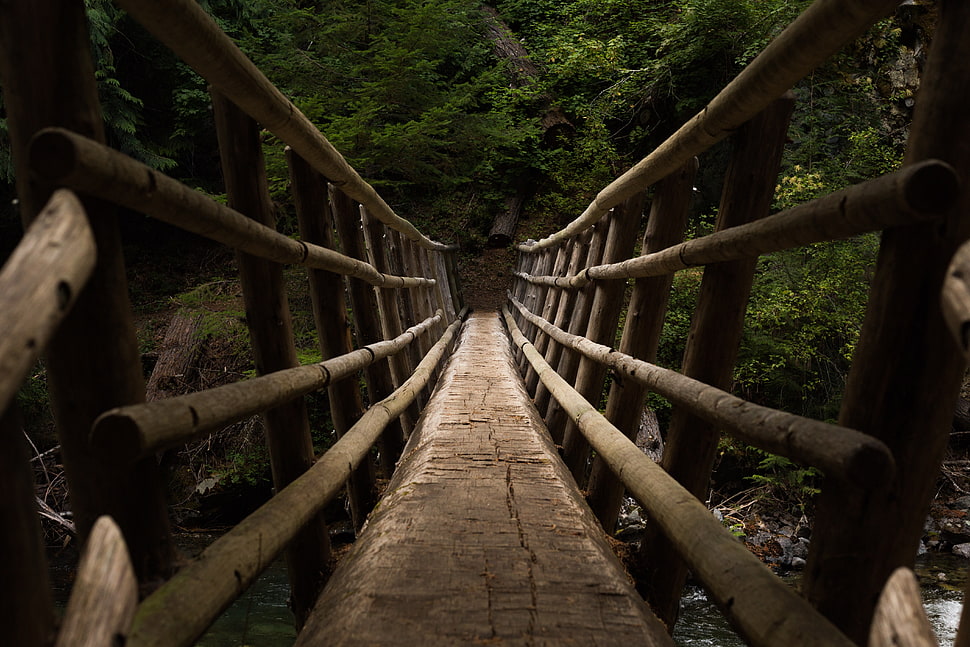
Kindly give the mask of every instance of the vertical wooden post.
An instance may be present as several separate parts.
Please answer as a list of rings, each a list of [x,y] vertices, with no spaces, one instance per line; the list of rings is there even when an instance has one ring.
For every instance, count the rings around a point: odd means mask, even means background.
[[[96,416],[111,408],[144,401],[144,385],[137,342],[131,316],[119,233],[114,208],[95,200],[83,200],[98,250],[98,261],[88,283],[48,347],[47,373],[50,395],[70,489],[75,522],[82,539],[88,535],[96,519],[104,513],[113,517],[124,533],[138,579],[146,588],[171,574],[174,553],[163,490],[160,485],[157,464],[153,457],[130,464],[117,464],[93,451],[87,439]],[[103,142],[104,135],[87,30],[84,3],[79,0],[40,0],[0,3],[0,71],[22,218],[28,225],[47,201],[52,189],[32,182],[26,162],[26,144],[40,128],[62,126]]]
[[[594,285],[590,283],[576,295],[574,308],[570,313],[568,332],[579,336],[585,332],[592,312]],[[602,259],[609,230],[613,226],[612,211],[610,211],[595,225],[587,258],[587,266],[599,265]],[[544,420],[554,442],[559,446],[563,443],[568,416],[556,400],[550,399]],[[579,366],[579,355],[570,349],[562,349],[557,367],[556,372],[570,384],[574,384]]]
[[[541,307],[540,316],[547,320],[551,321],[557,309],[562,290],[547,286],[541,299]],[[573,247],[576,242],[575,238],[560,246],[552,272],[552,276],[562,276],[565,271],[572,254]],[[530,363],[527,369],[525,379],[527,392],[535,397],[539,379],[537,373]],[[551,338],[545,334],[539,334],[534,346],[539,353],[544,355]]]
[[[405,260],[404,245],[401,234],[395,230],[389,228],[389,257],[393,273],[400,275],[409,275],[409,270]],[[401,306],[404,319],[402,326],[410,327],[424,319],[419,319],[415,308],[417,297],[421,292],[421,288],[414,288],[401,292]],[[423,356],[421,342],[427,338],[426,334],[419,339],[408,345],[406,351],[410,367],[416,367]],[[426,401],[424,390],[417,395],[415,402],[419,412],[423,407]]]
[[[454,296],[445,258],[445,252],[439,251],[431,251],[429,255],[436,278],[440,287],[445,309],[446,320],[448,324],[455,319],[459,310]]]
[[[464,309],[465,303],[461,289],[457,264],[457,250],[441,252],[442,257],[445,264],[448,283],[452,296],[454,307],[457,313]]]
[[[518,260],[518,272],[526,274],[533,274],[540,258],[539,254],[533,253],[520,253]],[[513,296],[520,302],[525,304],[527,300],[527,296],[534,287],[523,278],[517,277],[513,289]],[[515,349],[515,359],[521,373],[526,361],[521,349]],[[524,319],[514,308],[516,322],[521,331],[527,322]]]
[[[4,412],[0,412],[0,525],[4,530],[0,534],[0,572],[3,576],[0,586],[0,644],[29,647],[44,647],[50,644],[55,632],[54,611],[43,539],[38,517],[34,478],[16,406],[12,405]]]
[[[655,362],[672,283],[673,275],[636,279],[626,316],[620,347],[621,352],[649,362]],[[642,247],[642,254],[654,253],[682,241],[686,224],[698,161],[694,159],[661,182],[653,200]],[[607,533],[612,534],[622,501],[624,486],[598,456],[593,462],[588,486],[588,501]],[[629,438],[636,439],[647,392],[645,387],[631,380],[614,380],[611,387],[605,416]]]
[[[328,196],[327,181],[313,170],[301,157],[288,148],[286,152],[289,166],[294,200],[301,236],[306,242],[334,249],[333,220]],[[343,277],[326,271],[310,269],[308,275],[316,329],[323,359],[327,359],[351,352],[353,348],[346,313]],[[337,436],[342,437],[363,416],[363,404],[357,379],[345,379],[329,385],[328,390],[331,416]],[[369,461],[363,461],[347,482],[347,495],[354,528],[359,531],[377,500],[373,464]]]
[[[348,281],[351,306],[358,345],[363,346],[383,340],[376,295],[373,288],[360,280],[351,277]],[[359,209],[357,204],[338,189],[332,192],[331,197],[337,233],[343,254],[362,260],[366,259]],[[389,425],[377,443],[380,459],[381,476],[389,479],[404,447],[404,435],[399,417]],[[370,407],[392,393],[393,387],[389,366],[385,360],[368,366],[364,371]]]
[[[542,311],[548,287],[544,285],[529,284],[529,289],[526,295],[524,303],[530,312],[538,315]],[[551,274],[555,259],[560,249],[545,249],[539,254],[534,273],[538,276],[543,276]],[[538,327],[528,321],[524,321],[520,329],[525,337],[531,340],[533,344],[537,343],[539,338],[542,334]],[[523,376],[528,375],[529,363],[523,360],[520,370]]]
[[[624,300],[626,280],[595,282],[590,313],[584,336],[594,342],[612,347],[615,341],[617,324]],[[646,194],[641,192],[630,197],[615,209],[602,260],[604,264],[626,260],[632,253],[642,217]],[[563,440],[563,458],[578,485],[584,488],[590,452],[590,445],[571,419],[566,425]],[[582,397],[598,408],[608,368],[603,365],[586,357],[581,357],[574,387]]]
[[[684,374],[721,389],[729,391],[757,258],[708,265],[705,269],[696,311],[693,317],[683,365]],[[791,93],[776,101],[739,130],[733,155],[725,179],[716,228],[721,230],[768,216],[776,183],[787,129],[794,102]],[[716,426],[675,407],[669,427],[663,461],[664,468],[698,499],[705,501],[720,432]],[[640,552],[649,572],[638,579],[638,586],[647,591],[647,598],[655,612],[672,632],[677,617],[681,593],[686,579],[687,567],[674,548],[654,524],[650,524]]]
[[[433,297],[433,288],[428,287],[409,290],[409,296],[418,319],[423,321],[434,314]],[[401,237],[404,264],[407,274],[413,276],[425,276],[419,257],[417,245],[409,239]],[[422,357],[426,354],[435,341],[444,331],[444,321],[432,327],[429,332],[418,340],[420,352]],[[438,372],[436,367],[432,378],[422,392],[423,401],[427,401],[437,379]]]
[[[370,263],[383,273],[391,273],[384,236],[386,227],[383,223],[369,216],[366,209],[361,207],[360,211],[363,225],[363,230]],[[376,290],[379,316],[383,339],[393,339],[400,335],[403,331],[398,304],[402,290],[391,288],[380,288]],[[408,363],[406,353],[400,352],[388,358],[389,367],[393,391],[407,380],[412,370]],[[413,402],[399,420],[405,437],[410,435],[418,415],[416,406]]]
[[[904,163],[936,158],[951,164],[963,180],[959,199],[943,219],[884,231],[865,320],[848,379],[839,424],[869,433],[886,443],[896,458],[896,477],[887,489],[862,493],[848,484],[827,480],[818,502],[810,552],[803,585],[806,597],[853,640],[864,645],[876,600],[885,581],[896,567],[912,565],[950,431],[951,420],[965,368],[958,345],[947,331],[940,304],[941,289],[950,258],[970,234],[970,145],[970,124],[965,93],[954,89],[970,87],[970,3],[959,0],[943,0],[920,90]]]
[[[262,375],[298,365],[281,265],[237,251],[237,261],[257,373]],[[211,90],[217,136],[229,206],[258,222],[275,228],[275,220],[267,184],[258,124],[219,93]],[[281,490],[307,470],[315,462],[305,401],[301,398],[263,413],[263,418],[275,489]],[[302,626],[314,602],[328,567],[330,548],[328,532],[322,516],[307,525],[288,547],[286,557],[291,589],[291,600],[298,628]]]
[[[592,231],[588,230],[576,237],[569,262],[566,271],[566,275],[573,275],[585,266],[592,238]],[[559,290],[560,294],[558,305],[553,323],[561,329],[567,329],[571,318],[578,293],[576,290]],[[549,409],[551,394],[541,380],[537,385],[534,401],[538,412],[544,413]],[[550,338],[547,343],[544,359],[552,366],[558,366],[562,351],[562,345]]]

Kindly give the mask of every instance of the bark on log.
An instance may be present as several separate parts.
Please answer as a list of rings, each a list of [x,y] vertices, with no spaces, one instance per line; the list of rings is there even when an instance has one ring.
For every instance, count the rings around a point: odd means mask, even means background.
[[[869,637],[868,647],[938,647],[937,640],[924,610],[918,582],[912,570],[902,567],[896,570],[886,583],[877,605]]]
[[[125,543],[119,529],[110,517],[102,516],[95,524],[86,545],[78,568],[76,580],[55,647],[111,647],[125,642],[138,604],[138,588]]]
[[[256,370],[261,375],[299,366],[281,265],[238,251],[236,256]],[[275,232],[275,219],[266,176],[259,125],[223,95],[213,90],[211,94],[223,175],[230,206]],[[262,416],[274,487],[280,491],[311,467],[315,459],[306,403],[303,399],[296,399],[263,412]],[[322,514],[306,525],[290,543],[285,554],[291,591],[290,600],[298,630],[309,612],[329,569],[331,540]]]
[[[146,401],[153,401],[175,396],[188,391],[191,387],[191,375],[205,342],[199,334],[202,322],[202,314],[192,314],[186,311],[178,311],[172,317],[169,323],[158,359],[146,385]]]
[[[73,193],[67,190],[58,190],[52,197],[30,227],[0,272],[0,403],[0,414],[5,410],[83,288],[94,267],[96,255],[94,240],[81,203]]]
[[[329,201],[327,181],[289,147],[286,154],[301,237],[307,242],[335,250],[332,209]],[[345,280],[338,275],[326,271],[309,269],[308,276],[316,330],[322,358],[326,360],[349,353],[353,350],[345,300]],[[364,413],[360,386],[357,380],[334,380],[331,375],[331,382],[327,388],[332,422],[338,438],[343,437]],[[375,474],[371,462],[363,462],[347,482],[347,498],[355,530],[362,528],[368,513],[376,502]]]
[[[525,87],[533,84],[540,75],[540,69],[532,60],[527,51],[492,7],[484,6],[486,33],[493,46],[493,53],[500,59],[506,62],[506,73],[514,87]],[[565,115],[560,107],[556,105],[553,97],[547,93],[539,94],[541,111],[540,124],[544,142],[548,145],[552,146],[561,135],[571,135],[576,129]]]
[[[642,278],[635,281],[627,311],[619,351],[649,362],[655,362],[673,279],[673,274],[659,277]],[[648,254],[678,243],[682,241],[692,195],[693,182],[699,165],[695,158],[661,182],[653,199],[642,246],[642,254]],[[609,470],[601,458],[595,457],[591,469],[588,491],[588,502],[607,532],[612,533],[621,505],[623,494],[623,485]],[[638,414],[645,406],[647,389],[633,380],[615,380],[611,386],[605,416],[630,439],[635,438],[641,425]],[[658,428],[656,437],[663,448]]]
[[[516,196],[507,198],[505,202],[505,210],[495,217],[493,224],[488,237],[488,243],[490,247],[504,247],[508,245],[513,241],[517,224],[522,212],[525,197],[521,194]]]

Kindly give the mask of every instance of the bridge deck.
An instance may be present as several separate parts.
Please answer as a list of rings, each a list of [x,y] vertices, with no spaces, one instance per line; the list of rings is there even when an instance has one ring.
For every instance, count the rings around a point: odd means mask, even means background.
[[[508,339],[495,312],[471,315],[460,343],[418,425],[388,490],[350,554],[345,557],[318,602],[296,645],[448,645],[472,643],[601,645],[606,644],[673,645],[664,629],[635,592],[555,450],[512,365]]]

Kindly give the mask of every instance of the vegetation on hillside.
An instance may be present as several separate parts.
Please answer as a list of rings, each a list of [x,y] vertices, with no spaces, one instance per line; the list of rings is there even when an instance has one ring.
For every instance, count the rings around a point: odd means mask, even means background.
[[[643,156],[704,105],[810,2],[803,0],[496,0],[495,7],[539,65],[541,76],[528,87],[512,87],[485,37],[480,4],[469,0],[333,2],[314,0],[199,0],[201,4],[398,211],[434,237],[459,241],[472,253],[482,248],[491,220],[507,196],[533,188],[522,230],[540,236],[577,216],[598,189]],[[763,257],[748,312],[748,325],[736,373],[736,392],[754,401],[822,419],[834,419],[860,325],[878,242],[875,235]],[[779,210],[895,168],[899,164],[930,13],[917,4],[900,10],[795,87],[797,104],[774,205]],[[214,196],[222,191],[206,84],[108,0],[86,0],[101,97],[111,145]],[[225,272],[229,259],[204,249],[196,258],[208,268],[160,282],[133,282],[135,306],[145,317],[191,299]],[[659,359],[663,365],[678,368],[700,280],[699,272],[678,273]],[[692,236],[709,232],[716,215],[720,179],[731,148],[725,143],[704,157],[689,229]],[[264,143],[282,230],[294,231],[281,144],[268,134]],[[0,113],[0,231],[8,241],[16,228],[4,113]],[[552,97],[578,129],[550,146],[540,137],[539,108],[542,96]],[[20,401],[30,413],[43,407],[42,370],[24,388]],[[211,317],[207,333],[236,340],[238,317]],[[155,243],[139,240],[140,249],[164,255],[164,241],[180,246],[185,239],[171,233]],[[755,470],[765,457],[729,447]],[[209,313],[239,310],[239,304],[198,304]],[[249,480],[253,468],[249,462],[225,478]],[[146,355],[150,355],[155,336],[143,332]],[[308,334],[300,346],[309,353],[315,344]],[[251,368],[243,359],[231,372],[244,373]],[[233,342],[233,356],[249,356]],[[220,293],[220,300],[235,294],[231,286]],[[292,299],[306,300],[298,287]],[[663,417],[666,404],[654,402]]]

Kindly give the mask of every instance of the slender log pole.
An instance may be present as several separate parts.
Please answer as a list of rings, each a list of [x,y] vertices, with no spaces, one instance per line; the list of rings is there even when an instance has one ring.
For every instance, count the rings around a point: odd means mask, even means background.
[[[298,366],[282,266],[239,251],[237,259],[257,373],[262,375]],[[230,206],[266,226],[275,227],[275,221],[267,184],[258,125],[219,93],[212,91],[212,100],[223,171]],[[305,401],[300,398],[263,412],[263,418],[275,489],[281,490],[307,470],[315,461]],[[305,527],[287,549],[286,558],[291,590],[291,600],[298,628],[302,626],[326,577],[330,554],[329,535],[323,518],[319,517]]]
[[[644,190],[730,134],[786,92],[798,81],[847,43],[859,36],[875,21],[891,12],[899,3],[895,0],[816,0],[766,48],[700,112],[650,154],[598,193],[593,201],[581,215],[563,229],[534,244],[519,245],[519,249],[525,251],[558,244],[598,220],[606,211],[634,193]]]
[[[376,295],[373,289],[360,281],[349,279],[349,292],[354,325],[358,345],[362,346],[383,340]],[[358,205],[338,190],[331,193],[331,201],[337,233],[343,253],[354,258],[364,259],[366,254]],[[405,440],[400,420],[395,419],[386,429],[377,442],[380,458],[380,471],[383,478],[389,478],[393,472],[395,464],[403,449]],[[365,372],[369,408],[393,392],[391,375],[388,363],[383,361],[367,366]]]
[[[874,435],[890,447],[900,468],[889,488],[863,493],[841,482],[826,482],[820,497],[803,587],[807,598],[860,645],[865,643],[877,597],[889,575],[899,566],[912,566],[950,431],[951,419],[966,366],[960,348],[948,331],[939,301],[950,258],[970,235],[970,193],[966,181],[970,176],[970,130],[965,93],[953,91],[970,85],[970,3],[959,0],[943,0],[920,90],[904,163],[911,164],[931,157],[950,163],[964,181],[957,202],[942,221],[888,229],[884,232],[866,316],[849,375],[839,423]]]
[[[682,369],[683,374],[720,389],[730,390],[748,300],[757,262],[757,258],[710,265],[705,268],[696,310],[693,317]],[[716,228],[722,231],[768,215],[777,180],[788,125],[794,105],[794,98],[790,95],[778,100],[740,129],[725,180]],[[663,468],[700,501],[705,501],[720,434],[718,427],[675,405],[668,430],[663,461]],[[637,574],[638,584],[657,614],[672,632],[679,611],[681,594],[687,575],[687,566],[659,528],[650,528],[648,523],[647,535],[641,545],[641,560],[644,570]]]
[[[578,294],[576,290],[562,290],[557,288],[559,295],[559,302],[553,322],[558,327],[564,329],[568,328],[572,315],[575,302]],[[566,272],[575,273],[585,265],[590,246],[592,235],[591,230],[576,237],[574,243],[570,260]],[[542,412],[547,411],[550,403],[550,394],[544,383],[540,380],[537,385],[535,399],[537,411]],[[550,338],[543,358],[552,366],[558,366],[562,351],[562,345]]]
[[[827,475],[851,482],[862,488],[875,488],[886,484],[895,472],[895,462],[885,444],[861,432],[754,404],[675,371],[657,366],[616,351],[612,348],[566,332],[528,312],[523,305],[513,300],[512,305],[529,320],[564,346],[611,369],[623,379],[632,380],[654,391],[695,415],[724,430],[736,439],[765,450],[820,469]]]
[[[290,238],[219,203],[208,196],[148,167],[113,149],[63,129],[43,129],[30,143],[30,161],[32,173],[52,184],[69,186],[81,192],[121,205],[266,260],[326,270],[363,279],[371,285],[409,288],[425,285],[428,281],[383,274],[365,262],[347,257],[328,249]]]
[[[280,370],[258,377],[162,400],[112,409],[98,418],[91,433],[91,441],[99,450],[116,455],[119,461],[128,461],[188,442],[251,416],[279,406],[310,393],[330,386],[357,374],[361,370],[400,351],[443,319],[440,309],[434,316],[413,327],[394,340],[381,341],[319,363]]]
[[[405,254],[404,245],[401,234],[394,229],[388,229],[389,243],[389,259],[394,272],[400,274],[406,274]],[[400,306],[403,319],[402,325],[411,326],[417,322],[418,318],[415,307],[415,298],[419,291],[411,290],[405,293],[401,293],[401,299]],[[408,344],[407,351],[409,367],[417,366],[422,356],[420,343]],[[416,406],[419,412],[423,407],[426,401],[423,391],[416,400]]]
[[[105,513],[113,517],[125,535],[138,579],[147,587],[170,574],[175,554],[155,457],[130,465],[116,465],[88,446],[88,432],[97,415],[110,408],[144,401],[144,383],[138,345],[132,321],[120,239],[114,208],[87,198],[83,202],[92,230],[98,257],[91,278],[48,346],[47,376],[76,525],[82,538],[87,536],[96,519]],[[104,132],[98,100],[84,5],[80,0],[38,0],[0,3],[0,74],[23,223],[32,222],[55,188],[33,180],[27,165],[27,142],[45,127],[64,127],[103,142]]]
[[[367,252],[370,263],[383,272],[389,271],[389,263],[385,239],[386,225],[370,216],[365,208],[360,209]],[[400,294],[399,290],[388,288],[376,290],[379,317],[383,339],[393,339],[401,335],[403,330],[398,305]],[[405,353],[396,353],[388,359],[392,389],[399,387],[410,374],[411,370]],[[401,417],[401,425],[405,438],[409,436],[418,417],[416,406],[411,405]]]
[[[83,208],[77,197],[69,190],[57,190],[35,220],[0,272],[0,352],[0,412],[6,409],[83,288],[95,265],[96,255],[94,240]]]
[[[333,221],[328,194],[327,182],[289,147],[286,152],[301,237],[304,241],[334,250]],[[344,281],[341,276],[321,270],[308,270],[308,275],[315,322],[322,358],[326,360],[349,353],[353,350],[344,296]],[[338,438],[343,437],[365,412],[359,386],[352,378],[332,382],[327,388],[332,421]],[[347,484],[347,497],[355,529],[359,531],[377,500],[373,465],[365,460],[353,473]]]
[[[316,170],[356,201],[364,205],[379,219],[428,249],[450,249],[445,245],[429,240],[409,222],[395,214],[372,186],[365,182],[306,116],[271,83],[194,0],[169,0],[163,4],[152,0],[122,0],[118,4],[138,22],[251,117],[294,149]]]
[[[596,283],[593,294],[590,315],[584,336],[594,342],[612,346],[616,336],[616,327],[624,302],[625,282]],[[603,257],[604,263],[627,258],[632,254],[646,199],[644,192],[632,196],[615,208],[612,222]],[[566,426],[563,441],[563,459],[580,488],[585,487],[586,475],[590,452],[588,442],[571,420]],[[580,360],[574,390],[598,407],[602,394],[607,371],[605,366],[583,356]]]
[[[576,296],[574,307],[570,315],[568,332],[580,335],[586,331],[591,315],[593,302],[593,288],[586,288]],[[563,445],[568,416],[556,399],[550,399],[544,418],[547,427],[555,443],[559,445]],[[609,230],[613,224],[612,218],[608,214],[595,226],[587,258],[590,263],[601,263]],[[570,350],[561,353],[556,370],[568,383],[573,384],[580,364],[580,359],[575,352]]]
[[[952,166],[938,159],[928,159],[907,165],[895,172],[872,179],[761,219],[678,244],[658,252],[612,264],[595,266],[565,277],[526,276],[527,282],[574,289],[586,286],[592,281],[660,276],[691,267],[721,262],[754,258],[760,255],[820,242],[848,238],[860,234],[940,219],[954,205],[960,190],[959,177]]]
[[[542,303],[541,316],[549,321],[557,310],[562,291],[554,288],[547,288]],[[576,240],[571,238],[567,243],[559,247],[555,264],[552,271],[554,276],[559,276],[566,271]],[[530,363],[527,367],[525,378],[527,392],[535,397],[539,381],[534,368]],[[550,342],[548,335],[539,335],[535,343],[536,349],[540,354],[544,354]]]
[[[672,283],[673,275],[636,279],[627,311],[620,346],[620,352],[650,362],[655,362]],[[648,254],[678,243],[682,239],[693,192],[693,184],[698,166],[696,158],[661,182],[654,197],[642,246],[642,254]],[[605,413],[607,419],[631,439],[636,439],[648,389],[633,380],[613,379]],[[622,483],[611,473],[602,459],[596,456],[591,469],[588,492],[588,502],[606,531],[612,535],[624,493]]]

